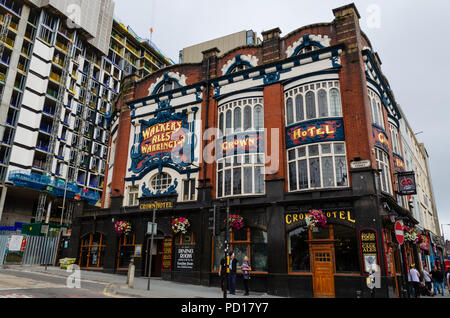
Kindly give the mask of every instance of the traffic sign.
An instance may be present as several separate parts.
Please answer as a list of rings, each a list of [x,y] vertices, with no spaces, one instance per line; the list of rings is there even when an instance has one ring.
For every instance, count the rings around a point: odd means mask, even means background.
[[[403,224],[401,222],[397,221],[395,224],[395,233],[397,241],[401,246],[404,242],[404,235]]]

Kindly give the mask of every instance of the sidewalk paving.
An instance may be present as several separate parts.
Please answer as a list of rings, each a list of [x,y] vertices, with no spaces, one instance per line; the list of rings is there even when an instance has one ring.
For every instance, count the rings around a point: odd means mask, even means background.
[[[223,298],[223,292],[217,287],[210,287],[198,285],[192,285],[169,281],[165,281],[158,278],[152,278],[150,282],[150,291],[147,290],[148,286],[148,278],[135,277],[133,289],[129,288],[126,282],[127,276],[82,270],[81,271],[81,286],[83,289],[83,281],[90,281],[105,284],[105,292],[111,294],[133,297],[154,298],[207,298],[218,299]],[[24,272],[45,274],[51,276],[68,277],[74,273],[69,271],[69,272],[58,267],[47,267],[47,271],[43,266],[25,266],[8,266],[3,270],[8,270]],[[261,293],[251,293],[249,297],[242,294],[245,292],[237,290],[235,295],[228,294],[228,298],[236,298],[240,299],[251,298],[282,298]]]

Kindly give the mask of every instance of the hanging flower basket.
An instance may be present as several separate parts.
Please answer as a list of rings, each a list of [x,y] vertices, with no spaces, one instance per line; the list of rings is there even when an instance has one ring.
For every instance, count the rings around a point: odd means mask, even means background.
[[[230,228],[232,228],[236,230],[239,230],[243,228],[244,226],[243,217],[242,217],[238,215],[230,215],[228,219],[229,224]]]
[[[124,234],[127,235],[131,233],[131,225],[129,222],[125,221],[119,221],[115,223],[114,229],[116,233],[120,235]]]
[[[404,234],[405,240],[406,240],[415,244],[419,244],[422,240],[421,236],[415,229],[410,227],[404,226]]]
[[[306,223],[309,229],[314,230],[312,229],[321,228],[325,228],[327,224],[327,222],[326,218],[321,210],[313,210],[309,211],[310,215],[305,218]]]
[[[182,232],[184,235],[187,231],[187,229],[190,225],[188,219],[181,217],[174,219],[171,224],[173,229],[174,233],[177,233]]]

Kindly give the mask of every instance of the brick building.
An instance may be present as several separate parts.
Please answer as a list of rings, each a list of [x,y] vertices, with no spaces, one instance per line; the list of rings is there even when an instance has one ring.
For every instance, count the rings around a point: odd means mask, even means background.
[[[400,157],[394,162],[393,143],[401,149],[401,141],[392,129],[398,133],[401,116],[388,82],[381,71],[379,58],[359,24],[360,15],[352,4],[333,10],[335,21],[302,27],[282,37],[278,28],[263,32],[262,44],[240,47],[224,53],[214,48],[203,52],[203,62],[173,65],[140,80],[132,76],[125,79],[113,118],[102,210],[85,211],[74,221],[71,249],[82,267],[124,274],[134,255],[137,275],[149,276],[150,237],[147,233],[147,223],[152,221],[152,210],[156,209],[157,234],[152,259],[152,275],[193,284],[219,285],[218,268],[224,250],[226,210],[244,218],[245,228],[231,231],[229,242],[239,261],[248,255],[253,269],[252,289],[282,296],[301,297],[370,297],[370,290],[366,284],[371,261],[377,264],[376,295],[380,297],[403,297],[406,288],[405,277],[409,265],[417,260],[417,247],[407,242],[399,249],[392,224],[399,219],[412,228],[417,222],[408,209],[399,204],[397,177]],[[308,229],[305,219],[312,210],[321,210],[328,221],[325,228]],[[116,234],[113,229],[116,221],[128,221],[133,231],[126,236]],[[181,217],[188,219],[190,226],[186,232],[174,233],[172,221]],[[216,214],[215,237],[208,227],[214,210]]]

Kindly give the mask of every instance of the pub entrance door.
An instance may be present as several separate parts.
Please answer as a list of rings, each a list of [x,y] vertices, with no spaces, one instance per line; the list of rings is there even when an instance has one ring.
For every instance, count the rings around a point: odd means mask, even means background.
[[[153,244],[151,273],[151,277],[161,277],[162,258],[163,254],[163,238],[159,236],[158,237],[154,237]],[[147,244],[145,260],[145,277],[149,277],[150,263],[150,252],[151,240],[151,236],[147,236]]]
[[[314,298],[335,298],[334,268],[334,245],[330,243],[313,243],[313,241],[310,245],[313,273],[313,280]]]

